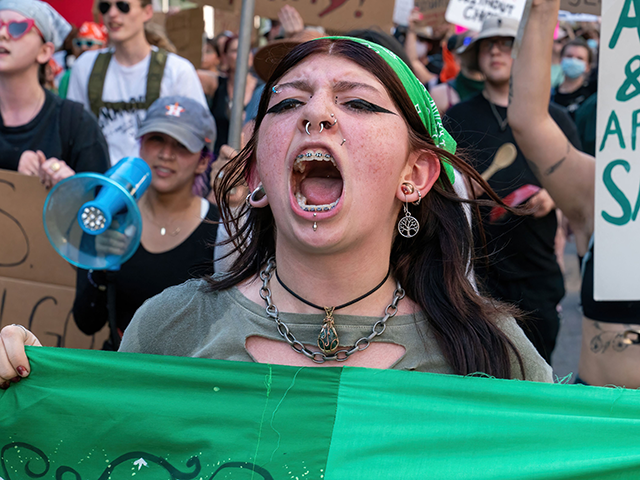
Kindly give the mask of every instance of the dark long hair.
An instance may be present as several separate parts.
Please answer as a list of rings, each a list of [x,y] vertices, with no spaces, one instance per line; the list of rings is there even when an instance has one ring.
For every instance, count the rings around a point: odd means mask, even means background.
[[[473,235],[464,208],[465,202],[477,205],[484,202],[473,200],[464,200],[457,195],[445,171],[441,169],[439,179],[417,207],[410,207],[421,226],[417,235],[409,239],[397,235],[393,242],[390,260],[394,275],[411,299],[425,312],[439,346],[455,373],[464,375],[479,372],[501,378],[512,378],[510,354],[514,353],[524,377],[522,359],[510,340],[496,325],[496,319],[512,313],[509,308],[493,300],[479,295],[469,279],[473,256]],[[231,189],[244,183],[256,159],[256,148],[259,128],[267,110],[273,87],[282,76],[312,54],[326,54],[347,58],[375,75],[385,87],[408,125],[410,147],[414,150],[428,150],[450,162],[458,171],[482,185],[494,201],[502,203],[476,171],[463,160],[435,146],[397,75],[386,62],[369,48],[349,40],[319,39],[296,46],[280,63],[265,87],[259,106],[254,133],[245,148],[225,168],[225,174],[215,192],[230,239],[238,254],[227,275],[208,280],[213,290],[224,290],[258,274],[267,260],[275,254],[275,222],[270,208],[250,209],[243,224],[237,220],[225,200]],[[247,214],[247,208],[239,216]]]

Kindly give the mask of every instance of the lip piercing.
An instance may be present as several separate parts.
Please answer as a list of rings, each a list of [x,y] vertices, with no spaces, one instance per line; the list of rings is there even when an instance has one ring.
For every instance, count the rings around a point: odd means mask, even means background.
[[[315,232],[317,229],[317,224],[315,221],[313,224],[313,231]]]
[[[308,135],[310,136],[311,135],[309,131],[309,127],[311,122],[309,121],[308,120],[305,126],[305,130],[307,134]]]

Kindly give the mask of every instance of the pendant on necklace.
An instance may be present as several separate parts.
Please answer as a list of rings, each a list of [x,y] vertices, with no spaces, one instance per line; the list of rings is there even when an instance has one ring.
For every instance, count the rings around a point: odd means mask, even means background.
[[[326,354],[333,354],[338,349],[339,343],[339,338],[335,327],[333,315],[334,307],[324,307],[326,314],[323,324],[319,333],[317,344],[320,349]]]
[[[162,235],[163,237],[166,233],[166,228],[162,227],[160,230],[161,237]]]

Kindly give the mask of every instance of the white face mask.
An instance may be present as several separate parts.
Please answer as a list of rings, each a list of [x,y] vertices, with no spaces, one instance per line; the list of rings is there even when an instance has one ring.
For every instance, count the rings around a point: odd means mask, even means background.
[[[418,57],[418,58],[422,58],[427,56],[428,48],[427,44],[425,42],[418,40],[417,42],[416,49]]]

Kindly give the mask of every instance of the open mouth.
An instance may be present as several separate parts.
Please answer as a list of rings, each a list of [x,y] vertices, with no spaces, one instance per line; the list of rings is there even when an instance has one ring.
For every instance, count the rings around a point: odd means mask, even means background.
[[[6,48],[2,47],[0,47],[0,54],[6,54],[11,53]]]
[[[329,211],[336,207],[342,194],[343,188],[343,180],[333,156],[327,152],[318,150],[308,150],[298,155],[293,165],[292,178],[292,189],[298,204],[302,210],[312,212]]]

